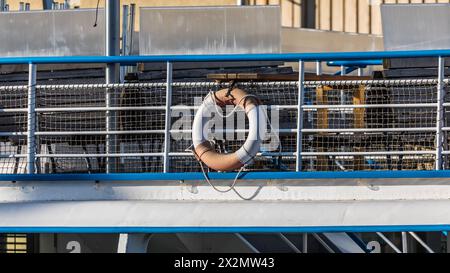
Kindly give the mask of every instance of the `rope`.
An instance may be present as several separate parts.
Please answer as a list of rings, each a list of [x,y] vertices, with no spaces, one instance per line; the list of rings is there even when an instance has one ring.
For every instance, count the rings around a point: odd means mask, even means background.
[[[236,183],[237,185],[238,178],[241,172],[244,170],[245,166],[245,165],[241,167],[239,171],[233,181],[232,185],[226,190],[222,190],[218,189],[215,185],[214,186],[207,175],[202,162],[199,159],[198,161],[199,163],[203,174],[205,179],[210,186],[216,191],[222,193],[227,193],[233,190],[236,191],[235,189]]]
[[[241,102],[250,97],[257,98],[255,95],[248,94],[248,95],[242,97],[240,101],[236,104],[233,110],[227,115],[222,115],[222,109],[218,108],[218,107],[214,92],[212,91],[210,91],[208,95],[209,96],[211,96],[212,100],[213,100],[215,109],[217,114],[222,118],[228,118],[232,116],[234,114],[241,103]]]
[[[98,15],[99,10],[99,6],[100,0],[97,1],[95,16],[95,21],[93,26],[94,28],[97,27]]]
[[[227,97],[233,96],[231,94],[231,93],[235,88],[235,81],[233,80],[230,84],[228,88],[228,90],[226,96]]]

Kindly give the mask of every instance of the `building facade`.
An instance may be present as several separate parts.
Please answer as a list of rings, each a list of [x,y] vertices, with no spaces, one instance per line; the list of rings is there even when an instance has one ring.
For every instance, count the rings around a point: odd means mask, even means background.
[[[380,9],[380,4],[413,4],[436,3],[450,3],[450,0],[122,0],[123,5],[135,4],[137,8],[145,6],[209,6],[232,5],[242,4],[247,5],[280,5],[282,12],[282,26],[289,27],[299,28],[299,27],[333,31],[382,35],[382,29]],[[0,0],[0,4],[3,8],[11,11],[24,10],[56,9],[75,8],[96,8],[98,0]],[[101,8],[104,4],[104,0],[100,0],[99,5]]]

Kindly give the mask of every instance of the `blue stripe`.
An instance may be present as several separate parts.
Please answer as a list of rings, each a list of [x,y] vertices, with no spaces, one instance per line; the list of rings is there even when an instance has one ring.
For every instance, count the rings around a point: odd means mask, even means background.
[[[450,50],[421,50],[419,51],[384,51],[362,52],[348,52],[326,53],[293,53],[271,54],[234,54],[200,55],[169,55],[147,56],[78,56],[38,57],[8,57],[0,58],[0,64],[26,64],[30,63],[39,64],[83,63],[110,63],[133,64],[141,62],[206,62],[229,61],[296,61],[300,60],[307,61],[342,61],[365,60],[392,58],[430,57],[450,57]]]
[[[406,231],[417,232],[440,232],[450,230],[450,225],[399,225],[397,226],[346,226],[312,227],[0,227],[0,233],[309,233],[342,232],[402,232]]]
[[[313,179],[394,179],[421,178],[425,179],[442,178],[450,178],[450,170],[444,170],[442,171],[366,171],[344,172],[257,172],[241,173],[239,178],[243,180],[269,180],[292,179],[298,180]],[[204,180],[203,173],[117,173],[115,174],[23,174],[4,174],[0,175],[0,181],[133,181],[146,180],[151,181],[188,180]],[[216,180],[227,180],[234,179],[237,173],[210,173],[209,178]]]

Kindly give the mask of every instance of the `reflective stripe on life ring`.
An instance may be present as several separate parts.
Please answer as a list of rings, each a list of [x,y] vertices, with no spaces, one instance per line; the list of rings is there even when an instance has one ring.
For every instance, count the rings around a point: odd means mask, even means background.
[[[192,133],[195,154],[197,158],[208,166],[208,167],[217,171],[232,171],[240,168],[251,161],[259,151],[266,132],[267,120],[266,115],[262,107],[255,96],[250,96],[242,89],[236,88],[230,91],[227,89],[220,90],[207,96],[198,110],[195,116],[193,124]],[[228,154],[221,154],[216,152],[213,145],[207,139],[207,124],[213,111],[215,113],[217,105],[221,107],[226,105],[233,105],[238,106],[245,110],[249,123],[249,132],[246,140],[242,147],[236,152]]]

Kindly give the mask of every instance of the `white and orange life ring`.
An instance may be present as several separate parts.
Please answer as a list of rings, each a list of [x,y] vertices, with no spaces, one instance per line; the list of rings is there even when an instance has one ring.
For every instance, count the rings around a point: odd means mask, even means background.
[[[232,171],[238,169],[252,161],[260,149],[261,144],[264,139],[267,127],[267,118],[264,110],[255,96],[249,95],[243,90],[238,88],[231,89],[233,90],[224,89],[211,93],[206,97],[196,113],[193,124],[192,135],[195,156],[210,168],[219,171]],[[207,125],[209,120],[210,114],[215,111],[217,106],[222,107],[226,105],[234,105],[245,110],[249,123],[249,132],[246,140],[242,147],[236,152],[228,154],[221,154],[215,151],[214,147],[207,139]]]

